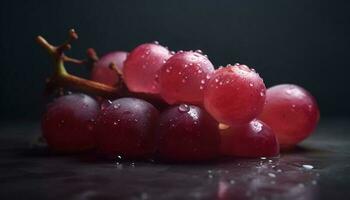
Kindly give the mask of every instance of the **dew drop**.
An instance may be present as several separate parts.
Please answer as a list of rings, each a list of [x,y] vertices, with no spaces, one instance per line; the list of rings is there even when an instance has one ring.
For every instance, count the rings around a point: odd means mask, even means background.
[[[276,175],[272,173],[268,173],[268,176],[272,178],[276,178]]]
[[[254,86],[253,83],[250,83],[249,86],[252,87]]]
[[[190,108],[187,104],[181,104],[178,108],[179,111],[182,112],[187,112],[191,109]]]
[[[159,42],[158,41],[154,41],[153,44],[159,45]]]
[[[120,104],[116,104],[112,106],[114,107],[112,108],[116,109],[120,108]]]
[[[202,50],[199,49],[194,51],[197,53],[202,54],[203,53]]]
[[[310,170],[314,168],[314,166],[306,164],[302,165],[303,168],[307,170]]]
[[[203,78],[201,81],[201,84],[205,84],[205,80]]]

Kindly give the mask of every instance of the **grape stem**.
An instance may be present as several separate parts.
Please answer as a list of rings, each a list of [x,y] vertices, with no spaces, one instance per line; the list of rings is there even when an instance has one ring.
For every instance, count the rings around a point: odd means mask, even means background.
[[[73,41],[78,39],[78,36],[74,29],[69,30],[68,39],[62,44],[58,46],[54,46],[49,43],[44,37],[40,36],[36,38],[38,43],[48,52],[53,59],[55,70],[53,75],[48,79],[46,84],[48,88],[52,88],[67,87],[84,91],[84,92],[89,93],[100,96],[106,97],[110,97],[117,96],[120,88],[117,86],[110,86],[105,84],[90,80],[79,77],[68,73],[64,65],[65,62],[68,62],[81,65],[93,62],[98,60],[96,52],[92,49],[88,49],[87,53],[88,55],[88,60],[80,60],[66,56],[64,53],[64,51],[71,49],[71,44]]]

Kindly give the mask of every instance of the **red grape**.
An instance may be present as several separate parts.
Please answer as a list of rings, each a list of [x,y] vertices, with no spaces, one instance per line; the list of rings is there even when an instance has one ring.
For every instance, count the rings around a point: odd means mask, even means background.
[[[270,88],[267,90],[266,99],[266,105],[265,105],[262,113],[259,118],[271,127],[276,134],[282,149],[283,148],[290,148],[310,135],[315,128],[318,122],[320,113],[317,103],[313,96],[306,90],[296,85],[288,84],[282,84]]]
[[[99,111],[99,106],[96,100],[84,94],[69,94],[71,95],[61,96],[48,105],[47,109],[42,118],[42,133],[48,144],[49,148],[57,152],[65,152],[65,153],[82,151],[93,148],[95,145],[93,133],[95,119]]]
[[[109,85],[113,86],[119,83],[119,77],[116,71],[110,68],[110,63],[114,63],[116,68],[121,72],[123,68],[123,64],[128,54],[127,52],[120,51],[116,51],[107,54],[102,57],[95,63],[94,64],[91,74],[91,80],[92,80]]]
[[[244,65],[235,64],[234,66],[230,65],[224,68],[220,68],[211,76],[204,93],[204,104],[207,111],[218,121],[225,124],[236,125],[248,123],[250,121],[260,114],[264,105],[266,88],[263,81],[257,73],[253,70]]]
[[[160,78],[161,96],[170,104],[181,103],[202,104],[203,98],[203,91],[211,73],[215,70],[212,64],[208,59],[208,58],[201,54],[196,52],[189,51],[187,52],[180,52],[171,57],[160,70]]]
[[[168,49],[160,45],[147,43],[148,44],[143,44],[135,48],[128,56],[124,64],[123,73],[124,79],[129,90],[136,92],[159,94],[158,72],[159,70],[171,55]]]
[[[111,102],[110,106],[105,106],[99,115],[97,120],[96,135],[97,145],[98,151],[107,156],[123,155],[127,158],[136,158],[145,157],[153,153],[155,149],[155,141],[154,130],[159,114],[157,109],[152,105],[144,100],[133,98],[121,98]]]
[[[200,161],[212,159],[218,155],[220,142],[220,138],[217,126],[218,124],[206,111],[196,106],[191,106],[184,104],[172,107],[161,114],[158,126],[156,130],[156,135],[158,143],[158,153],[161,158],[170,161]]]
[[[221,134],[221,150],[222,154],[229,156],[250,157],[275,156],[279,154],[279,145],[276,137],[272,129],[262,122],[258,120],[254,120],[247,124],[234,127],[226,127],[220,130]]]

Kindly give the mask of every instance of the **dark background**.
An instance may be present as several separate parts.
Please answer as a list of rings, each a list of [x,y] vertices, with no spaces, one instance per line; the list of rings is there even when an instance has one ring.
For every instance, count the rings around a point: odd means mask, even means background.
[[[1,99],[0,106],[1,120],[13,120],[38,119],[44,103],[42,92],[45,78],[52,72],[52,65],[45,52],[34,41],[36,35],[41,34],[54,44],[65,39],[68,29],[74,27],[80,35],[80,39],[75,43],[69,55],[83,59],[87,47],[94,47],[101,54],[114,50],[130,50],[141,43],[157,40],[174,50],[202,49],[216,66],[239,62],[255,68],[263,78],[268,87],[280,83],[294,83],[302,86],[312,92],[319,102],[322,118],[347,116],[350,111],[348,81],[349,74],[350,30],[349,26],[350,12],[349,1],[311,0],[297,1],[257,1],[211,1],[207,0],[193,1],[96,1],[35,1],[1,0],[1,26],[0,82]],[[77,73],[85,71],[70,66],[69,71]]]

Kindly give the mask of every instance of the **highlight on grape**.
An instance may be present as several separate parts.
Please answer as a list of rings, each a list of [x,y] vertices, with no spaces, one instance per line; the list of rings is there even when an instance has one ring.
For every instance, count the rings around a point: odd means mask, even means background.
[[[217,68],[201,50],[180,51],[174,52],[156,42],[141,44],[129,52],[119,50],[108,53],[99,58],[94,49],[87,49],[87,59],[81,60],[67,56],[66,51],[70,49],[73,41],[78,39],[77,33],[71,29],[65,42],[57,46],[52,45],[42,36],[37,36],[37,41],[53,59],[54,73],[47,79],[45,93],[54,97],[53,101],[48,104],[41,121],[43,136],[51,151],[59,153],[75,153],[91,151],[107,158],[113,158],[118,155],[128,159],[144,159],[150,158],[173,162],[192,162],[214,160],[221,157],[271,157],[278,156],[281,150],[291,149],[312,134],[319,120],[320,112],[315,98],[304,88],[291,84],[282,84],[266,88],[262,77],[253,69],[243,64],[235,64]],[[64,65],[68,64],[86,66],[91,71],[89,79],[70,74]],[[73,90],[73,93],[61,92]]]

